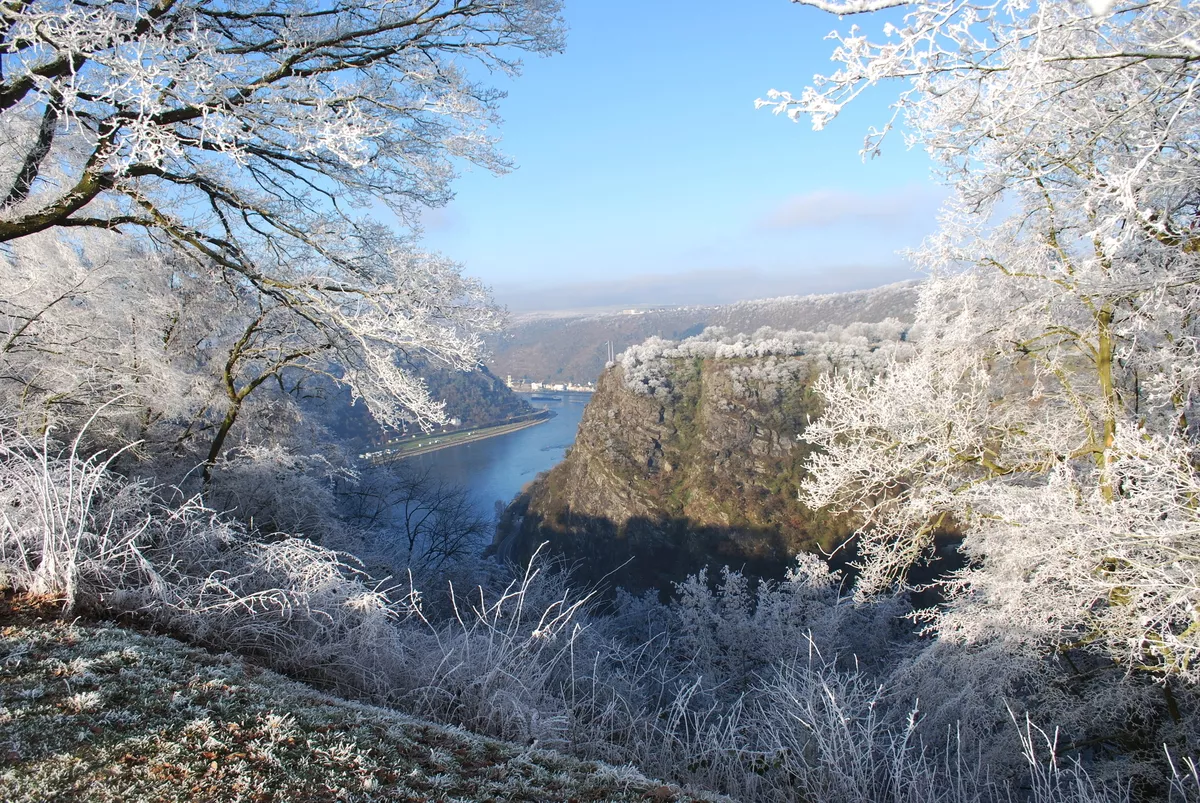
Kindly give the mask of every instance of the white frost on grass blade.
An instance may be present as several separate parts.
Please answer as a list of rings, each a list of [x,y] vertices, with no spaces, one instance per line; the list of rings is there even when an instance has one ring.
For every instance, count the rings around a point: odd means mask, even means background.
[[[273,800],[349,795],[358,800],[425,798],[498,801],[520,799],[642,800],[659,785],[623,768],[609,768],[547,752],[494,741],[400,715],[394,711],[343,701],[225,655],[213,655],[166,638],[142,635],[120,628],[59,624],[5,628],[0,639],[0,708],[7,720],[0,736],[0,796],[11,801],[79,798],[179,800],[227,799],[231,794]],[[95,666],[94,688],[69,690],[54,670],[79,659]],[[105,699],[129,701],[125,724],[115,728],[105,718]],[[176,705],[181,700],[203,715],[181,720]],[[716,796],[690,797],[671,789],[674,799],[720,800]],[[36,662],[19,659],[30,652],[43,657]]]

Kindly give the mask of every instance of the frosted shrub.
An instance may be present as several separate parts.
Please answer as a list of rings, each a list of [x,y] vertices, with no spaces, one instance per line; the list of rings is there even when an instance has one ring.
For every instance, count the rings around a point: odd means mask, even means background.
[[[339,527],[333,512],[337,508],[332,487],[336,479],[350,474],[348,468],[336,466],[321,454],[302,454],[278,443],[270,445],[242,445],[225,453],[218,461],[205,490],[205,499],[211,507],[246,520],[252,519],[259,528],[305,535],[322,541]]]
[[[418,714],[511,740],[565,746],[568,721],[564,693],[572,678],[571,657],[583,630],[575,617],[587,603],[587,597],[575,599],[564,589],[560,598],[547,602],[543,594],[560,583],[553,572],[548,581],[539,582],[542,572],[533,566],[489,603],[483,588],[477,588],[462,597],[452,596],[453,619],[441,623],[422,616],[419,604],[414,604],[414,620],[425,627],[409,631],[410,659],[393,682],[391,694],[404,708]]]
[[[68,609],[80,604],[94,609],[133,612],[211,645],[253,654],[273,666],[351,689],[378,689],[387,642],[396,634],[389,624],[401,612],[348,558],[300,538],[279,536],[264,541],[208,509],[195,497],[168,505],[150,487],[113,475],[103,454],[84,459],[77,451],[78,442],[60,449],[48,438],[33,443],[8,428],[0,431],[0,566],[15,589],[61,598]]]
[[[678,599],[671,606],[672,620],[669,626],[675,650],[689,658],[697,675],[720,680],[737,694],[748,688],[767,667],[797,661],[816,646],[849,656],[878,654],[881,646],[900,642],[912,628],[903,617],[909,610],[903,598],[861,606],[839,595],[839,580],[822,560],[812,555],[801,555],[783,582],[760,582],[754,589],[750,578],[727,568],[713,591],[703,577],[693,576],[677,587]],[[889,658],[897,656],[894,647]]]
[[[740,799],[772,801],[818,800],[833,803],[855,803],[859,801],[975,803],[1024,800],[1039,803],[1118,803],[1129,800],[1128,784],[1105,785],[1093,780],[1079,763],[1060,757],[1061,744],[1025,720],[1008,722],[1005,743],[1016,743],[1010,766],[992,766],[967,744],[957,728],[921,735],[922,710],[916,704],[900,705],[891,699],[892,690],[859,666],[841,666],[812,649],[804,656],[768,667],[753,686],[726,704],[695,702],[705,696],[700,680],[679,690],[641,741],[635,760],[644,770],[734,795]],[[1180,773],[1175,781],[1181,800],[1190,781]]]
[[[895,723],[883,703],[884,689],[856,670],[838,670],[814,654],[808,662],[779,665],[760,685],[752,716],[759,725],[760,772],[766,779],[776,775],[775,782],[791,780],[800,798],[821,800],[922,801],[950,799],[950,789],[941,789],[939,768],[914,736],[916,712]],[[977,778],[968,778],[970,787],[978,787]]]
[[[86,459],[77,454],[78,440],[60,452],[47,434],[39,444],[6,427],[0,429],[0,536],[0,561],[11,585],[38,595],[62,596],[70,609],[98,563],[127,552],[141,525],[149,523],[136,520],[124,522],[133,532],[122,532],[115,526],[118,512],[127,512],[139,491],[135,486],[122,486],[106,471],[113,456],[96,455]],[[96,502],[106,500],[111,510]]]
[[[277,669],[356,695],[379,696],[387,690],[389,676],[401,651],[395,621],[405,612],[348,557],[294,536],[266,542],[248,538],[241,531],[213,529],[206,555],[193,554],[175,564],[163,578],[163,591],[142,603],[171,626],[204,643],[249,655]],[[156,603],[167,603],[159,612]]]
[[[724,327],[709,327],[698,335],[677,342],[653,337],[624,351],[616,360],[623,370],[626,386],[635,392],[665,399],[670,397],[673,388],[671,377],[676,362],[690,359],[757,360],[768,366],[790,361],[770,359],[806,356],[809,362],[819,368],[859,366],[874,371],[882,370],[890,360],[907,353],[907,347],[901,342],[907,331],[905,325],[891,318],[872,324],[857,323],[846,327],[833,326],[822,332],[782,331],[763,326],[751,335],[742,334],[730,335]]]
[[[1162,759],[1162,741],[1185,746],[1194,736],[1180,735],[1195,701],[1177,692],[1178,704],[1186,707],[1182,724],[1169,721],[1161,690],[1094,661],[1054,662],[995,643],[970,647],[919,637],[903,595],[859,604],[845,596],[823,560],[803,556],[782,583],[753,583],[729,568],[715,584],[696,576],[679,586],[677,600],[666,606],[649,597],[619,597],[623,639],[654,646],[658,671],[642,677],[639,688],[646,711],[638,724],[640,735],[619,755],[651,772],[749,800],[918,801],[1121,801],[1134,789],[1166,793],[1171,772]],[[1033,723],[1061,724],[1046,743]],[[1187,773],[1179,773],[1174,784],[1184,790]]]

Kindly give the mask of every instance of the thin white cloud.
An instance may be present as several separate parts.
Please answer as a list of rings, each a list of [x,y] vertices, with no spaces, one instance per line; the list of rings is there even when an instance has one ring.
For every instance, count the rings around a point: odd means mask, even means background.
[[[773,231],[791,231],[860,224],[877,226],[901,227],[933,220],[939,203],[939,195],[932,189],[925,187],[910,187],[878,193],[861,193],[842,190],[820,190],[788,198],[765,216],[758,225],[762,229]]]
[[[912,268],[898,260],[891,264],[869,265],[817,265],[785,271],[762,271],[750,267],[688,270],[672,273],[645,274],[610,278],[602,282],[576,283],[540,283],[499,285],[494,288],[496,298],[516,313],[612,310],[631,307],[726,304],[738,301],[792,295],[838,292],[869,288],[913,278]]]

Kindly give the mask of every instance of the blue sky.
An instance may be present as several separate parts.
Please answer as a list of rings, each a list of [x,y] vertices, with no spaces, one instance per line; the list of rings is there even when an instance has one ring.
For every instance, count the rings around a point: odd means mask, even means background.
[[[721,302],[753,297],[868,287],[912,276],[912,268],[895,252],[916,245],[933,227],[939,194],[924,152],[907,150],[897,135],[881,157],[864,164],[858,154],[866,128],[886,122],[894,86],[863,97],[822,133],[753,106],[771,87],[799,92],[817,72],[832,72],[830,30],[850,23],[782,0],[740,0],[736,3],[691,0],[566,0],[567,52],[547,59],[529,58],[520,79],[499,84],[510,93],[502,103],[502,149],[519,168],[499,178],[481,170],[465,171],[455,185],[455,201],[424,216],[427,244],[455,259],[494,288],[498,299],[515,311],[550,307]],[[877,33],[883,18],[857,20]]]

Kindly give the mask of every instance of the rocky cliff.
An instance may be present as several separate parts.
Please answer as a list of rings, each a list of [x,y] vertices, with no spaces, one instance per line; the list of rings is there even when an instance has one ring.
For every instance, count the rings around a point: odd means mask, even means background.
[[[755,357],[664,357],[657,361],[652,389],[634,377],[645,366],[613,365],[602,374],[597,391],[584,414],[574,446],[565,461],[538,479],[514,502],[499,535],[501,550],[512,559],[525,560],[542,541],[549,541],[551,552],[565,558],[584,579],[640,590],[655,587],[662,589],[709,564],[741,567],[758,576],[780,576],[796,551],[832,547],[849,535],[848,525],[806,508],[796,497],[809,447],[796,437],[819,404],[812,387],[817,373],[830,363],[826,354]]]

